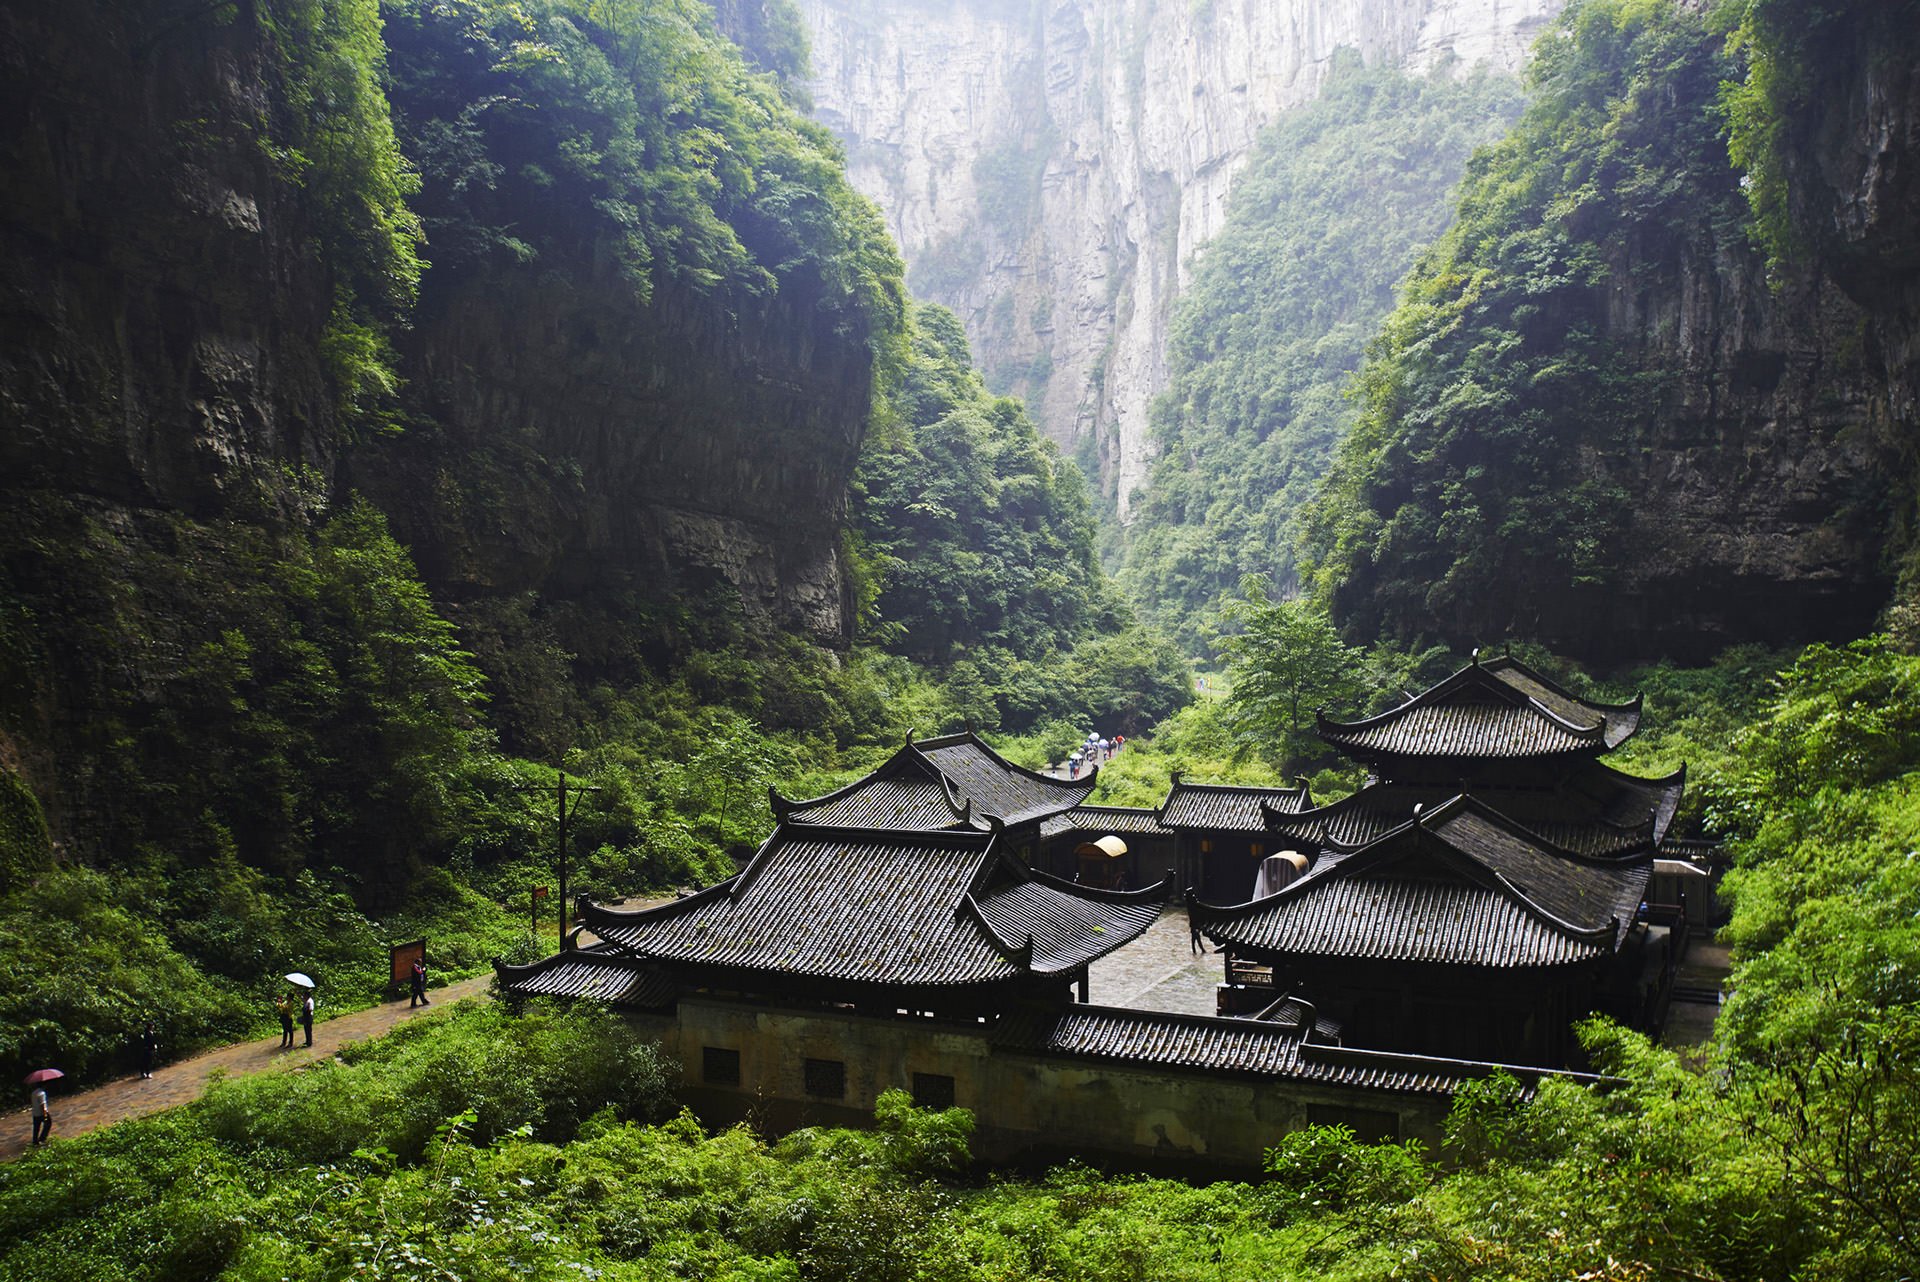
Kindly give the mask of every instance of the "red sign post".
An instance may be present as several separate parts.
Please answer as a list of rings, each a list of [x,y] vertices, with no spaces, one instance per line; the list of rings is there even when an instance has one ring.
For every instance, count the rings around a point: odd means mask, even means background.
[[[390,950],[391,971],[390,991],[396,994],[409,984],[413,965],[416,960],[425,965],[425,940],[421,939],[407,943],[392,946]]]

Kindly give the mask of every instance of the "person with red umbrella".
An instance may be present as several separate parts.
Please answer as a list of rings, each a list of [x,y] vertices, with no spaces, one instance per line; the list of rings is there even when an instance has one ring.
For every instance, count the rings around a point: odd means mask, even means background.
[[[52,1122],[46,1084],[65,1076],[59,1069],[41,1069],[28,1074],[26,1082],[31,1089],[30,1102],[33,1129],[32,1144],[37,1146],[44,1143],[50,1135]]]

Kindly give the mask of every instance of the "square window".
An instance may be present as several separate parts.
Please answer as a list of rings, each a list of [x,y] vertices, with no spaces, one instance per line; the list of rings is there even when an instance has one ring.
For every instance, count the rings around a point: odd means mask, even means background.
[[[840,1099],[845,1097],[845,1066],[843,1061],[813,1059],[804,1059],[804,1078],[805,1094],[816,1098]]]
[[[737,1086],[741,1083],[740,1056],[739,1050],[707,1046],[703,1048],[702,1061],[702,1078],[704,1082],[716,1085]]]
[[[954,1107],[955,1091],[955,1079],[949,1075],[915,1072],[912,1076],[912,1092],[915,1104],[920,1107],[931,1109],[948,1109]]]

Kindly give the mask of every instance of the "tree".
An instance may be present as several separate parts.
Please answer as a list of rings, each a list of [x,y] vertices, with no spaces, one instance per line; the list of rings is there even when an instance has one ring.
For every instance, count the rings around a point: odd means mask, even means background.
[[[1353,701],[1362,694],[1361,653],[1343,642],[1324,610],[1306,599],[1271,600],[1265,579],[1250,575],[1241,585],[1241,598],[1229,603],[1229,617],[1243,628],[1239,634],[1222,640],[1222,647],[1228,656],[1234,733],[1242,752],[1255,751],[1283,769],[1295,767],[1313,755],[1304,714],[1327,704]]]

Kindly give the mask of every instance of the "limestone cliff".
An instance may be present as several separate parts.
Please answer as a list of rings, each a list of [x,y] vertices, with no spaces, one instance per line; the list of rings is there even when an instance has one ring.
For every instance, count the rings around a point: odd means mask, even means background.
[[[1461,649],[1505,636],[1530,637],[1602,666],[1657,659],[1703,660],[1739,641],[1784,645],[1861,636],[1886,604],[1913,503],[1911,357],[1902,353],[1914,236],[1898,173],[1912,114],[1911,71],[1891,76],[1865,53],[1820,57],[1835,89],[1785,108],[1792,130],[1810,113],[1823,172],[1800,170],[1791,186],[1800,202],[1832,211],[1800,245],[1771,238],[1749,203],[1772,179],[1730,163],[1724,103],[1748,65],[1696,8],[1597,4],[1553,34],[1531,107],[1506,141],[1475,166],[1462,191],[1457,222],[1408,278],[1401,307],[1371,351],[1364,411],[1309,519],[1312,556],[1342,624],[1356,637],[1437,638]]]
[[[815,112],[847,141],[853,181],[879,202],[909,263],[915,290],[958,311],[995,386],[1025,394],[1049,434],[1097,471],[1124,518],[1151,456],[1146,409],[1166,379],[1163,352],[1168,320],[1190,256],[1219,229],[1231,185],[1256,135],[1276,114],[1313,98],[1339,48],[1358,48],[1367,59],[1424,69],[1451,59],[1514,69],[1557,0],[964,0],[800,0],[812,38]]]
[[[191,825],[263,862],[326,834],[292,802],[278,818],[254,813],[309,781],[383,770],[379,751],[295,751],[373,723],[351,707],[365,672],[296,686],[335,659],[315,637],[345,637],[372,616],[315,586],[363,572],[333,553],[343,537],[386,557],[388,527],[412,552],[379,563],[387,598],[454,619],[492,681],[491,723],[511,749],[547,751],[514,712],[515,637],[475,636],[475,622],[517,612],[555,685],[615,680],[691,646],[672,612],[693,597],[767,638],[792,631],[831,647],[850,638],[841,550],[847,489],[870,410],[875,344],[900,267],[872,212],[837,175],[833,145],[794,115],[780,119],[778,174],[725,176],[771,193],[766,207],[732,200],[720,221],[684,162],[653,206],[643,182],[677,159],[640,153],[638,107],[618,116],[604,58],[570,27],[568,53],[601,76],[586,107],[563,113],[533,87],[462,100],[465,84],[394,35],[440,21],[454,70],[493,75],[468,8],[433,5],[27,3],[0,7],[0,633],[0,771],[21,771],[62,841],[100,853],[180,836]],[[424,278],[383,318],[343,310],[350,270],[323,223],[358,218],[345,239],[378,235],[368,183],[380,157],[310,145],[350,107],[428,175],[418,191],[402,168],[384,190],[404,240],[417,210],[427,223]],[[688,22],[672,50],[763,107],[741,129],[774,117],[773,96],[704,28]],[[628,167],[569,173],[524,128],[561,117],[578,134],[565,160]],[[379,413],[354,400],[342,369],[377,371]],[[464,733],[473,721],[458,708],[423,719]],[[643,242],[647,234],[685,249],[680,263]],[[268,747],[249,732],[276,723]]]
[[[8,5],[0,14],[0,237],[0,495],[31,486],[55,486],[131,510],[160,507],[212,515],[282,462],[330,469],[340,443],[317,349],[331,301],[328,274],[310,253],[310,211],[255,135],[256,122],[277,94],[278,76],[271,48],[255,23],[200,27],[173,20],[160,8],[125,15],[92,3]]]

